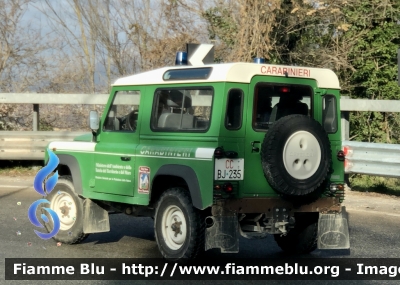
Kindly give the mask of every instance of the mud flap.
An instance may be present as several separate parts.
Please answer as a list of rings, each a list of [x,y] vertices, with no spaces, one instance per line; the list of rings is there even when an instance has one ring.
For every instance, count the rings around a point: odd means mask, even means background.
[[[109,232],[110,230],[109,216],[107,211],[91,200],[89,199],[85,199],[83,206],[84,217],[83,222],[83,231],[85,234],[92,233]]]
[[[239,253],[239,225],[237,215],[234,216],[211,216],[206,218],[208,228],[206,228],[205,239],[205,251],[213,248],[220,248],[222,253]]]
[[[318,249],[350,249],[349,233],[347,215],[345,208],[346,207],[342,207],[341,213],[335,214],[320,214],[318,225]]]

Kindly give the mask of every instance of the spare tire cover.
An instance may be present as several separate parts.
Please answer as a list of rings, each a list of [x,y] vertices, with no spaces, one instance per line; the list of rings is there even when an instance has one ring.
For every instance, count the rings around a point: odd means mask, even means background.
[[[261,161],[264,174],[268,182],[275,191],[286,196],[299,197],[303,197],[318,192],[324,184],[331,166],[331,153],[330,142],[326,133],[320,124],[312,118],[302,115],[290,115],[282,118],[273,124],[266,134],[261,149]]]

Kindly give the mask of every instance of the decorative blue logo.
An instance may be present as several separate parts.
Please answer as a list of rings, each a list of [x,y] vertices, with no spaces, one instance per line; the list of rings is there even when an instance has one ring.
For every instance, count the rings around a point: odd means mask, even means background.
[[[34,188],[36,192],[43,196],[47,196],[54,188],[58,180],[58,171],[55,172],[55,174],[46,179],[46,177],[52,173],[55,170],[59,163],[59,159],[54,153],[47,149],[49,160],[46,166],[39,170],[34,180]],[[58,216],[56,212],[49,208],[42,207],[50,216],[53,222],[53,230],[49,233],[44,233],[34,230],[34,231],[40,238],[45,239],[49,239],[56,235],[60,228],[60,221]],[[47,199],[41,199],[36,201],[29,207],[28,214],[29,219],[31,223],[37,227],[44,228],[44,226],[39,221],[36,216],[37,208],[42,204],[51,204]],[[42,213],[40,218],[46,223],[50,222],[49,221],[48,217]]]

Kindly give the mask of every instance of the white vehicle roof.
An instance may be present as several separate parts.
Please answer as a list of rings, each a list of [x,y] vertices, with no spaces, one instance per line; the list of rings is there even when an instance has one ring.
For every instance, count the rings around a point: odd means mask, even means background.
[[[329,69],[294,66],[248,63],[227,63],[223,64],[216,64],[200,66],[178,66],[166,67],[129,76],[118,79],[112,86],[145,85],[171,84],[182,83],[195,83],[218,82],[250,83],[251,79],[257,75],[264,75],[294,78],[298,78],[315,79],[319,88],[340,89],[339,80],[335,73]],[[169,70],[184,69],[192,69],[205,68],[210,66],[212,69],[211,73],[207,79],[167,80],[163,80],[164,73]]]

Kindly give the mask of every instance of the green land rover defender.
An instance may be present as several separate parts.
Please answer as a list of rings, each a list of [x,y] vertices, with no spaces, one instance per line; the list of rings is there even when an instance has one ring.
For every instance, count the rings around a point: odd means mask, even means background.
[[[58,171],[59,179],[53,191],[47,197],[51,207],[60,217],[61,227],[54,240],[69,244],[78,243],[91,233],[110,231],[109,212],[153,218],[156,242],[161,253],[167,260],[193,259],[202,251],[219,247],[223,253],[239,253],[239,237],[263,238],[272,233],[277,244],[282,250],[293,253],[308,253],[316,249],[349,249],[348,226],[344,208],[341,204],[344,198],[344,155],[341,142],[339,81],[334,72],[328,69],[253,63],[223,63],[196,66],[182,65],[162,68],[118,79],[112,86],[111,93],[101,118],[95,110],[90,113],[90,126],[92,133],[78,137],[72,142],[51,142],[48,147],[59,159]]]

